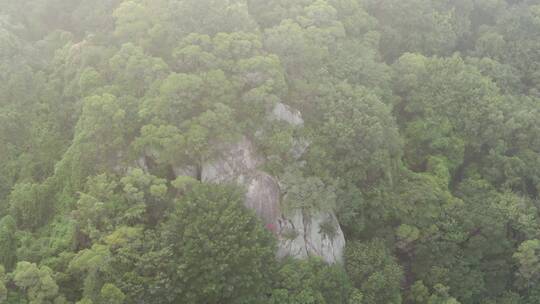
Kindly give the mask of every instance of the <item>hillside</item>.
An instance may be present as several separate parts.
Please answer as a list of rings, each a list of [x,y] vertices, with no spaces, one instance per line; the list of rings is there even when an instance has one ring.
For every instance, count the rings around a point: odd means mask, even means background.
[[[533,304],[540,303],[540,2],[536,0],[0,0],[0,303],[19,304]]]

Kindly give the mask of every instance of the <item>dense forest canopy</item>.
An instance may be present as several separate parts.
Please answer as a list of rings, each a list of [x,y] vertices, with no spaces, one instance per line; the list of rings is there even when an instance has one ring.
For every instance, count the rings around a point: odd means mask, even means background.
[[[540,0],[0,0],[0,303],[19,304],[226,303],[297,304],[540,304]],[[257,153],[257,178],[264,181],[278,180],[282,212],[306,217],[322,213],[331,215],[314,232],[331,237],[342,230],[346,242],[342,262],[328,264],[317,255],[306,258],[275,258],[282,238],[296,239],[295,231],[276,233],[276,228],[244,205],[246,188],[240,183],[210,182],[205,166],[221,157],[226,146],[247,141]],[[288,119],[269,119],[276,110]]]

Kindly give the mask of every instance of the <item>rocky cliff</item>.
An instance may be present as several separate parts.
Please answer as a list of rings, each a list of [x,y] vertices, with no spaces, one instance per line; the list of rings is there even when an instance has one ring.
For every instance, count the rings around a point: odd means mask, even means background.
[[[176,176],[188,176],[200,178],[203,182],[217,183],[230,182],[239,184],[246,189],[245,205],[256,213],[276,236],[278,240],[278,257],[291,256],[297,258],[306,258],[310,256],[318,256],[328,263],[340,263],[342,259],[345,239],[336,217],[332,211],[285,210],[282,205],[283,201],[283,192],[278,179],[261,170],[266,160],[258,154],[254,145],[246,136],[233,144],[225,145],[220,149],[221,156],[210,162],[202,164],[199,172],[193,167],[174,168],[173,170]],[[299,112],[279,102],[271,113],[271,119],[282,120],[296,126],[302,125],[303,121]],[[308,145],[306,141],[299,140],[291,152],[297,157],[301,157]],[[144,168],[142,160],[140,166]],[[331,230],[330,234],[327,230]]]
[[[292,256],[298,258],[305,258],[309,256],[319,256],[329,263],[341,262],[345,243],[345,239],[335,215],[330,211],[316,211],[296,210],[285,212],[282,203],[282,193],[279,182],[276,178],[260,170],[265,160],[257,155],[256,150],[252,143],[245,137],[238,142],[225,148],[221,157],[213,162],[203,165],[201,175],[202,181],[209,182],[236,182],[246,188],[246,206],[252,209],[276,235],[279,242],[278,257]],[[299,112],[279,102],[272,112],[272,119],[282,120],[296,126],[302,125],[303,121]],[[304,152],[307,146],[306,142],[300,141],[294,148],[293,154],[298,157]],[[323,225],[330,226],[331,232],[325,231]]]

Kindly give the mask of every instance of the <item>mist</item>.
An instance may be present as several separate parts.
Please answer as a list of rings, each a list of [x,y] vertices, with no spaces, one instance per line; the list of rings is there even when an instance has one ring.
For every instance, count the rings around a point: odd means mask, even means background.
[[[0,304],[537,304],[540,299],[540,2],[533,0],[0,0]]]

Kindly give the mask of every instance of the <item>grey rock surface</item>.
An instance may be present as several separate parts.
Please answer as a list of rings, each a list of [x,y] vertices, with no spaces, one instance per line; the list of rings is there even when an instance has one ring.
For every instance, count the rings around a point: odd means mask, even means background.
[[[345,239],[336,217],[332,211],[308,211],[299,209],[285,212],[282,203],[282,188],[278,179],[261,170],[266,160],[256,150],[255,146],[247,137],[243,137],[237,143],[220,146],[221,156],[198,167],[192,166],[172,167],[175,176],[188,176],[199,179],[204,182],[215,183],[236,183],[245,188],[245,206],[253,210],[261,219],[269,230],[273,232],[278,240],[277,258],[290,257],[302,259],[312,256],[318,256],[328,263],[341,263],[343,259],[343,252],[345,244]],[[302,125],[303,121],[300,113],[286,105],[278,103],[272,113],[273,119],[282,120],[294,125]],[[306,140],[298,139],[295,143],[292,153],[297,160],[304,154],[309,145]],[[136,166],[148,172],[148,158],[155,157],[157,152],[148,150],[146,155],[136,160]],[[332,233],[327,232],[329,226]]]
[[[216,183],[225,182],[231,182],[236,181],[246,186],[249,182],[249,175],[254,173],[263,162],[262,158],[258,157],[254,147],[251,141],[244,137],[237,143],[225,146],[222,150],[223,152],[221,157],[211,162],[202,165],[201,180],[204,182],[212,182]]]
[[[247,187],[245,206],[253,210],[263,221],[263,222],[271,227],[275,226],[281,213],[280,206],[280,197],[281,195],[278,183],[274,178],[265,172],[257,171],[252,177]]]
[[[292,125],[296,126],[303,125],[304,121],[303,121],[301,113],[298,110],[294,109],[287,105],[282,103],[277,103],[274,107],[274,108],[272,112],[272,116],[271,116],[273,119],[285,121]]]
[[[332,212],[327,212],[319,211],[312,213],[307,213],[300,210],[296,210],[287,216],[283,216],[279,219],[278,238],[278,257],[283,257],[290,256],[301,259],[311,256],[316,256],[320,257],[326,262],[331,264],[343,262],[343,252],[345,245],[345,238],[337,220]],[[328,220],[333,227],[333,234],[328,234],[321,229],[322,224],[327,224]]]
[[[223,150],[222,157],[202,166],[202,181],[218,183],[227,182],[234,182],[246,188],[245,206],[253,210],[276,236],[278,240],[278,248],[277,257],[282,258],[287,256],[302,259],[312,256],[318,256],[328,263],[341,263],[345,244],[345,238],[334,213],[330,211],[316,211],[306,212],[302,210],[295,210],[291,212],[284,212],[281,203],[281,189],[278,180],[267,173],[260,170],[260,166],[264,164],[264,159],[258,157],[253,145],[246,137],[237,143],[229,146]],[[322,225],[332,227],[332,233],[328,234],[321,229]]]
[[[196,167],[194,166],[185,166],[183,167],[174,167],[173,170],[174,174],[176,177],[183,176],[188,176],[193,178],[197,178],[198,176],[198,171]]]

